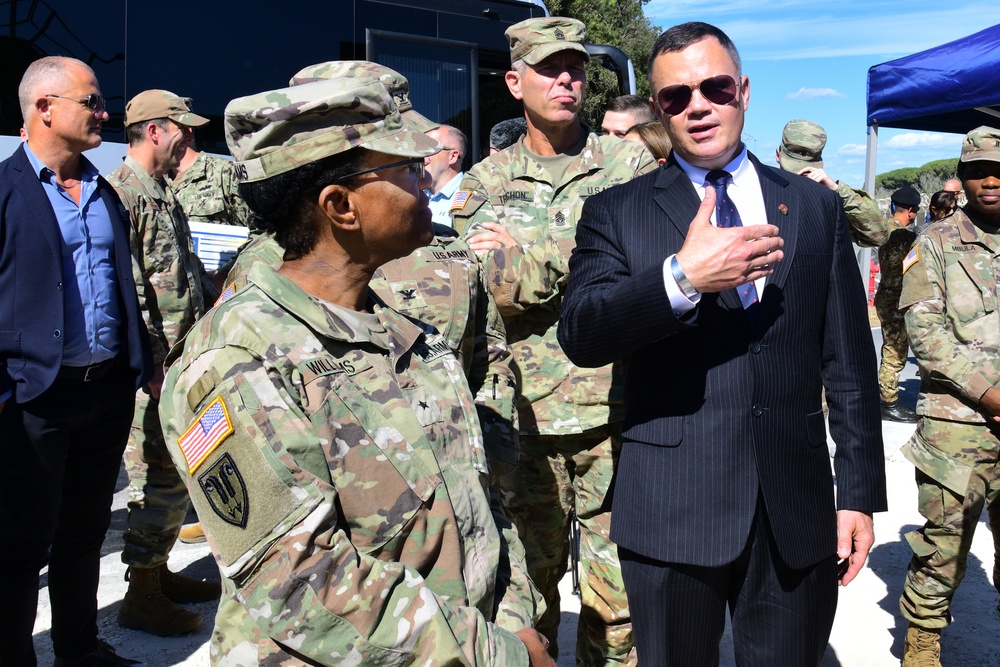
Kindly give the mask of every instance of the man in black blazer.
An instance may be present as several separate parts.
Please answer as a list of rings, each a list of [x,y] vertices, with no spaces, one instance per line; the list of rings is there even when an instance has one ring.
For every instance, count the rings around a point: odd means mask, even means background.
[[[0,607],[0,663],[36,665],[32,634],[37,605],[40,570],[48,564],[47,580],[52,612],[52,640],[58,666],[131,664],[97,637],[97,596],[101,547],[110,521],[111,503],[132,416],[135,392],[151,375],[150,347],[138,307],[129,246],[128,218],[117,196],[82,152],[99,144],[101,123],[109,117],[92,69],[71,58],[47,57],[30,64],[23,77],[18,92],[28,138],[10,158],[0,163],[0,445],[4,456],[0,472],[0,530],[6,545],[0,552],[0,585],[5,601]]]
[[[826,646],[836,607],[838,582],[846,586],[859,571],[874,540],[871,513],[887,508],[873,343],[867,322],[863,285],[855,264],[844,213],[836,194],[809,180],[761,165],[740,140],[751,91],[734,45],[722,31],[705,23],[688,23],[667,30],[655,44],[649,69],[654,108],[672,139],[673,153],[662,169],[591,197],[583,208],[558,337],[570,360],[583,367],[621,361],[625,371],[624,443],[613,489],[612,538],[618,545],[641,665],[717,665],[727,604],[732,620],[738,665],[819,665]],[[825,386],[831,433],[837,444],[835,502],[821,396]]]

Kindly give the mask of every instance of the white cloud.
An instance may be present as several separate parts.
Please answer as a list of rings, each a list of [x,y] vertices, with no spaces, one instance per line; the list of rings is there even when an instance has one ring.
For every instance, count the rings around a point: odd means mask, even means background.
[[[893,136],[879,145],[888,148],[905,150],[935,148],[954,148],[957,156],[961,146],[962,137],[951,134],[927,132],[909,132]]]
[[[847,96],[832,88],[811,88],[801,87],[797,92],[786,94],[786,99],[791,100],[808,100]]]
[[[866,155],[867,147],[865,144],[845,144],[837,150],[837,154],[843,156],[862,156]]]

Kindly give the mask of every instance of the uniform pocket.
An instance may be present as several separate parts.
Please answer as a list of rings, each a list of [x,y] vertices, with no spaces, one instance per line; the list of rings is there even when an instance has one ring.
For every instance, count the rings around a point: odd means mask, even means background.
[[[996,284],[992,266],[992,259],[984,255],[964,253],[958,260],[947,265],[945,271],[946,284],[954,287],[949,290],[948,309],[954,313],[960,322],[970,322],[996,310]]]

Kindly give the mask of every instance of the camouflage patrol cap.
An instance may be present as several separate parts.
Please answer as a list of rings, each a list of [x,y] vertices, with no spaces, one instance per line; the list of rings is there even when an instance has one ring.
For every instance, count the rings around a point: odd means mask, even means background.
[[[529,65],[535,65],[554,53],[565,50],[579,51],[588,61],[591,57],[584,46],[586,38],[586,27],[580,20],[562,17],[544,17],[527,19],[513,25],[504,32],[510,46],[512,64],[518,60],[522,60]]]
[[[191,98],[183,98],[171,92],[165,90],[151,89],[142,92],[133,97],[126,105],[124,122],[126,126],[145,121],[163,118],[167,118],[181,125],[192,127],[199,127],[208,123],[209,119],[191,112],[190,106]]]
[[[369,61],[330,61],[306,67],[295,74],[289,82],[290,87],[319,80],[341,77],[369,77],[378,78],[389,92],[405,121],[418,131],[428,132],[438,128],[439,124],[435,123],[413,109],[409,94],[408,80],[398,72],[383,65]]]
[[[441,150],[441,144],[424,134],[410,129],[403,121],[398,109],[379,79],[367,77],[328,79],[261,93],[232,100],[226,107],[224,116],[227,144],[236,162],[235,167],[242,182],[262,181],[312,162],[359,147],[377,152],[406,157],[425,157]]]
[[[970,131],[965,137],[959,162],[984,161],[1000,162],[1000,130],[986,126],[981,126]]]
[[[783,170],[796,173],[807,167],[823,168],[822,152],[827,142],[827,135],[823,127],[813,122],[806,120],[793,120],[788,122],[784,128],[778,158],[779,164]]]

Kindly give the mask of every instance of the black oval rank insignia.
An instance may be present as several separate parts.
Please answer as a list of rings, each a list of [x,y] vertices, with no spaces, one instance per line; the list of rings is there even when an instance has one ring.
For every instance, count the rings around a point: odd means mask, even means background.
[[[207,470],[200,475],[198,479],[200,486],[213,510],[221,519],[230,524],[242,528],[246,527],[249,513],[248,508],[248,496],[244,481],[230,454],[225,453]]]

